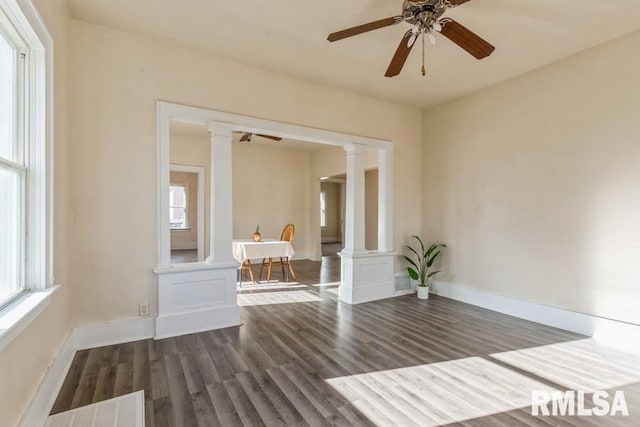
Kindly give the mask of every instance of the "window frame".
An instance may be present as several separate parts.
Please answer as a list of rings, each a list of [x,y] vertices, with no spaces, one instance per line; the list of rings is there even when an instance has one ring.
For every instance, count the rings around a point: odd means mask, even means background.
[[[52,159],[54,134],[53,121],[53,76],[54,68],[53,41],[32,0],[0,0],[0,26],[4,27],[3,35],[14,31],[24,43],[24,85],[24,103],[20,106],[25,121],[19,126],[22,130],[24,175],[23,184],[24,230],[26,234],[23,245],[24,250],[24,277],[25,291],[4,302],[0,310],[0,350],[44,309],[59,286],[55,285],[53,247],[53,166]]]
[[[15,50],[14,80],[13,107],[14,111],[13,120],[13,148],[12,159],[0,157],[0,168],[17,174],[19,182],[19,198],[18,203],[20,230],[18,241],[18,256],[17,289],[4,299],[0,300],[0,310],[9,305],[29,290],[27,285],[26,274],[26,265],[27,257],[26,250],[27,228],[26,214],[27,174],[27,144],[25,140],[28,133],[27,129],[28,123],[27,112],[28,102],[26,98],[28,93],[28,79],[26,75],[28,68],[28,50],[26,44],[13,23],[4,12],[0,9],[0,36]]]

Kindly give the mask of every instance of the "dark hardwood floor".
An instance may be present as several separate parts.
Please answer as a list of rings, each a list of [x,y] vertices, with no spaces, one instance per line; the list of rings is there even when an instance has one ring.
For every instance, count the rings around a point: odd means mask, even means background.
[[[536,425],[640,425],[640,372],[637,357],[603,347],[584,337],[443,298],[418,301],[413,295],[354,306],[336,301],[340,267],[338,258],[325,258],[323,264],[306,261],[294,262],[298,283],[243,284],[238,299],[241,309],[242,326],[161,340],[146,340],[78,352],[51,413],[56,413],[138,390],[145,391],[146,426],[370,425],[389,426],[471,425],[494,426]],[[602,418],[554,417],[535,418],[530,415],[531,390],[624,390],[631,416]]]

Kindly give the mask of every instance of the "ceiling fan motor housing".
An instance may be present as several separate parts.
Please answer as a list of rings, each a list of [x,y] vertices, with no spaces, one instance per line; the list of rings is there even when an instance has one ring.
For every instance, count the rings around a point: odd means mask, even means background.
[[[412,25],[417,25],[423,28],[432,28],[435,23],[445,12],[448,6],[446,0],[404,0],[403,7],[403,14],[402,14],[404,21]]]

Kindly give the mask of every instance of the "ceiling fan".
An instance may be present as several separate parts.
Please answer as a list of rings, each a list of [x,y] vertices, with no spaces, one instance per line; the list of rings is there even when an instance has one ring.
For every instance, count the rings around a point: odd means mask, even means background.
[[[242,142],[251,142],[251,140],[254,135],[260,137],[265,138],[276,141],[280,141],[283,139],[282,138],[274,136],[267,135],[261,134],[256,134],[249,132],[245,132],[241,137],[239,141]]]
[[[404,0],[401,15],[383,19],[333,33],[328,36],[328,41],[333,42],[374,30],[405,22],[413,26],[405,33],[395,53],[385,74],[386,77],[394,77],[400,73],[412,49],[418,38],[422,37],[422,75],[426,75],[426,69],[424,63],[424,41],[426,36],[433,45],[436,39],[434,33],[440,33],[455,43],[460,47],[479,60],[489,56],[496,49],[492,45],[459,23],[448,17],[441,18],[447,9],[459,6],[471,0]]]

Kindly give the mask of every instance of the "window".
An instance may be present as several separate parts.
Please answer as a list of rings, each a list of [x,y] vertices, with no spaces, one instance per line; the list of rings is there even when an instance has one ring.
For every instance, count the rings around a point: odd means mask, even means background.
[[[170,195],[169,199],[170,207],[170,229],[188,229],[188,185],[170,184]]]
[[[27,168],[25,161],[26,132],[25,125],[25,92],[25,76],[26,46],[0,9],[0,306],[4,306],[26,290],[25,265],[26,222],[25,215],[26,210]]]
[[[320,196],[320,223],[321,227],[326,227],[327,225],[326,210],[326,193],[325,191],[321,191]]]

